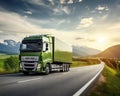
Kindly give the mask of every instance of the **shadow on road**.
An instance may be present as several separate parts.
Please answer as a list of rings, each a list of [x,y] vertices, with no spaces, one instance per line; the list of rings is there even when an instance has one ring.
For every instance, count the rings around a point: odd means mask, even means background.
[[[30,73],[26,75],[27,74],[19,73],[15,73],[11,74],[4,74],[0,75],[0,77],[24,77],[37,76],[48,76],[43,73]],[[53,73],[52,71],[49,75],[60,73],[62,72],[54,71]]]

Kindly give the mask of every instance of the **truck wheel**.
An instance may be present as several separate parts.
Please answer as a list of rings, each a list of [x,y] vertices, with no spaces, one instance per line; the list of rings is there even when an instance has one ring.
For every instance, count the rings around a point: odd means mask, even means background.
[[[23,74],[25,75],[29,75],[29,72],[24,71]]]
[[[67,64],[65,64],[65,72],[68,72],[69,70],[69,65]]]
[[[65,63],[63,67],[64,71],[62,72],[66,72],[66,65]]]
[[[67,73],[69,70],[69,65],[67,63]]]
[[[50,63],[49,68],[49,73],[52,73],[52,68]]]
[[[63,73],[65,70],[65,64],[63,64],[62,71]]]
[[[67,72],[67,64],[65,64],[65,72]]]
[[[45,73],[47,76],[50,72],[50,68],[48,64],[47,64],[45,68]]]

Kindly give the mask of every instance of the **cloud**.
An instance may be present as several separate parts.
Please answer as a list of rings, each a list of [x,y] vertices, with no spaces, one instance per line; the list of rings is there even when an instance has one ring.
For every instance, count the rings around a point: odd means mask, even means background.
[[[5,39],[9,38],[11,39],[15,38],[16,39],[20,39],[20,37],[25,36],[29,34],[31,34],[35,33],[40,32],[40,28],[39,27],[32,24],[27,21],[26,18],[16,13],[10,12],[0,12],[0,30],[1,28],[2,32],[0,32],[0,37],[1,39]]]
[[[32,15],[32,12],[30,11],[25,11],[26,14]]]
[[[103,20],[107,19],[108,15],[108,14],[104,15],[100,18]]]
[[[66,6],[62,7],[64,6],[58,6],[52,9],[55,15],[63,15],[64,13],[68,15],[71,13],[70,9]]]
[[[26,2],[37,5],[46,6],[44,2],[41,0],[26,0]]]
[[[120,41],[120,38],[118,37],[114,37],[111,41],[117,42]]]
[[[79,0],[79,2],[82,2],[84,0]]]
[[[53,11],[55,15],[58,15],[62,14],[60,9],[58,8],[54,8]]]
[[[112,22],[112,26],[109,25],[109,27],[107,27],[107,30],[111,31],[112,30],[113,31],[114,29],[114,32],[119,32],[120,28],[120,24],[119,21],[117,22]]]
[[[51,2],[52,5],[55,5],[54,0],[49,0],[47,1]]]
[[[49,2],[49,4],[44,3],[47,1],[45,0],[23,0],[26,1],[28,3],[33,4],[30,6],[35,5],[45,7],[51,9],[51,8],[54,4],[55,6],[54,1],[55,0],[48,0]],[[51,6],[51,5],[52,5],[52,6]]]
[[[74,32],[68,33],[70,32],[62,31],[50,28],[43,28],[39,25],[40,26],[36,26],[35,23],[31,23],[29,22],[29,18],[25,18],[25,17],[20,15],[16,13],[10,12],[0,12],[0,30],[1,28],[0,37],[0,41],[3,41],[5,39],[12,39],[17,41],[21,41],[23,37],[24,38],[26,36],[32,35],[43,34],[51,34],[62,40],[67,42],[71,44],[74,44],[75,43],[74,40],[75,42],[74,38],[79,35]],[[64,20],[60,22],[59,23],[61,24],[65,22]]]
[[[69,22],[64,19],[62,20],[57,21],[59,25],[62,24],[66,23],[64,22]],[[56,21],[55,19],[54,21]]]
[[[61,5],[62,4],[63,4],[67,3],[65,1],[67,0],[60,0]]]
[[[110,11],[109,10],[108,6],[106,6],[98,5],[95,9],[90,12],[92,13],[96,13],[96,12],[101,14],[103,11],[106,12]]]
[[[69,0],[68,3],[69,4],[73,4],[73,0]]]
[[[104,10],[108,11],[110,9],[106,6],[98,5],[98,7],[96,9],[99,11],[103,11]]]
[[[97,40],[93,39],[86,39],[90,42],[95,42]]]
[[[80,37],[76,37],[75,40],[81,40],[85,38]]]
[[[97,10],[101,11],[105,9],[105,7],[100,5],[97,7]]]
[[[93,23],[93,17],[88,17],[90,18],[85,18],[81,19],[80,23],[77,27],[76,29],[85,28],[91,26]]]
[[[87,37],[88,38],[82,37],[76,37],[75,40],[81,41],[85,40],[83,41],[94,42],[95,42],[95,39],[93,37],[92,39]]]
[[[0,29],[0,33],[3,33],[2,29],[1,31]]]
[[[9,31],[14,32],[29,32],[30,31],[29,28],[31,28],[31,30],[35,30],[36,28],[37,27],[33,25],[26,21],[28,20],[25,20],[25,17],[23,17],[17,14],[18,13],[8,12],[0,12],[0,25],[3,25],[1,26],[0,27],[0,29],[4,31],[8,31],[9,33]]]
[[[70,11],[67,6],[66,6],[62,8],[62,11],[68,15],[70,14]]]
[[[49,4],[47,4],[45,0],[26,0],[27,3],[28,1],[28,3],[36,5],[42,7],[43,7],[47,8],[43,10],[45,11],[50,10],[54,12],[55,15],[63,15],[64,12],[65,14],[69,15],[71,11],[70,10],[67,5],[66,6],[62,6],[62,4],[66,4],[68,3],[66,2],[71,3],[72,3],[72,0],[67,1],[65,0],[60,0],[60,2],[55,1],[57,2],[54,1],[56,0],[48,0],[49,2]],[[29,14],[33,13],[30,11],[25,12],[28,14]]]
[[[63,4],[73,4],[75,1],[75,3],[78,2],[82,2],[84,0],[60,0],[60,3]]]

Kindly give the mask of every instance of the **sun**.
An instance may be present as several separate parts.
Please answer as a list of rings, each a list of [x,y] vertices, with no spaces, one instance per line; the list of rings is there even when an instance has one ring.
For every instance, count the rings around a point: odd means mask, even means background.
[[[104,44],[106,42],[106,38],[104,37],[99,37],[98,36],[97,41],[99,44]]]

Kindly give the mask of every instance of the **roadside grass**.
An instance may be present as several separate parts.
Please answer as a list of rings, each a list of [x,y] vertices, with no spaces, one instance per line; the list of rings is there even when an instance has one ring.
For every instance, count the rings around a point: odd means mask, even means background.
[[[0,55],[0,73],[4,73],[5,72],[4,65],[4,61],[7,60],[5,59],[9,57],[5,55]]]
[[[14,73],[15,72],[14,68],[9,68],[9,70],[6,70],[5,68],[5,64],[6,60],[12,56],[13,57],[18,57],[18,55],[9,55],[1,54],[0,57],[0,74],[9,73]],[[7,65],[8,67],[8,64]]]
[[[102,81],[101,84],[99,81],[97,87],[91,91],[89,95],[87,96],[120,96],[120,72],[115,69],[112,68],[107,66],[106,64],[105,67],[102,73],[102,77],[103,75],[105,79],[103,83]]]

